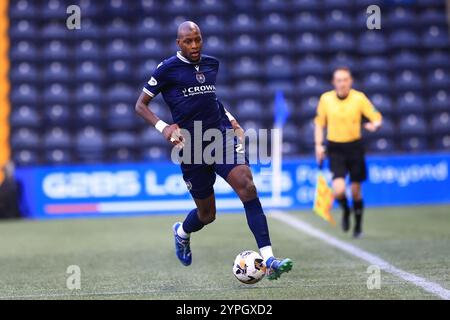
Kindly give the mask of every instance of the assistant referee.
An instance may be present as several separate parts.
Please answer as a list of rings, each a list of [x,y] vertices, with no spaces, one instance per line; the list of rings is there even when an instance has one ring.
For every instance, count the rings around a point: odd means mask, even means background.
[[[320,98],[315,119],[315,150],[317,162],[322,163],[327,152],[331,171],[333,175],[333,181],[332,185],[335,197],[343,211],[341,227],[346,233],[350,228],[350,216],[351,212],[346,195],[346,177],[349,173],[355,220],[353,235],[356,239],[362,236],[363,200],[361,190],[361,184],[367,177],[364,146],[361,137],[361,130],[363,118],[370,120],[363,125],[369,131],[374,132],[381,126],[382,116],[375,108],[365,94],[352,88],[353,81],[350,69],[341,66],[333,72],[332,82],[334,90],[323,93]],[[324,143],[324,131],[325,127],[327,130],[326,143]]]

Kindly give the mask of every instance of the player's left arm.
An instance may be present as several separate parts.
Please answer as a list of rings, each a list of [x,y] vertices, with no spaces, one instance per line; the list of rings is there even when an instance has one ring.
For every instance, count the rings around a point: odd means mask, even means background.
[[[365,129],[371,132],[375,132],[376,131],[381,127],[382,123],[382,115],[365,95],[363,95],[361,105],[362,109],[362,113],[368,120],[369,118],[369,122],[365,123],[364,126]]]
[[[239,123],[231,113],[225,108],[224,107],[225,113],[225,114],[229,120],[235,133],[235,134],[241,142],[244,140],[244,131],[242,127],[241,127]]]

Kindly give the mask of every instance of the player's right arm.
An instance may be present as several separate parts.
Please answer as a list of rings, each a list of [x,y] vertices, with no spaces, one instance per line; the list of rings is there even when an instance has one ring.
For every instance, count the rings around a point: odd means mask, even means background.
[[[325,158],[324,134],[324,130],[326,126],[326,109],[325,104],[322,97],[321,97],[317,108],[317,112],[316,116],[314,120],[314,130],[315,152],[316,160],[320,165]]]
[[[149,106],[151,100],[155,96],[168,84],[167,76],[165,75],[163,63],[160,63],[151,78],[145,86],[136,103],[135,108],[136,113],[140,115],[145,121],[153,126],[162,133],[166,140],[170,141],[173,144],[183,147],[183,138],[180,132],[180,127],[176,124],[169,125],[162,120],[153,112]]]

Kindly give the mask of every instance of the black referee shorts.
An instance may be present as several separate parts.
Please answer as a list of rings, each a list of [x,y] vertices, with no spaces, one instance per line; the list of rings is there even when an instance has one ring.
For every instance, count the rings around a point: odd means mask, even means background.
[[[340,143],[329,141],[327,141],[327,152],[330,165],[330,170],[333,175],[333,179],[338,178],[345,178],[349,173],[351,182],[361,182],[367,180],[367,171],[365,159],[365,152],[362,140],[356,140],[356,141],[345,143]]]

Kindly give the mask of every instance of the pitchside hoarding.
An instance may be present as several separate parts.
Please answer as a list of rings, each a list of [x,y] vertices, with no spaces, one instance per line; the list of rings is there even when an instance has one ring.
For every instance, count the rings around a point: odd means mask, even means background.
[[[17,170],[17,177],[23,188],[22,206],[26,215],[31,218],[96,217],[102,216],[148,214],[185,213],[194,206],[183,179],[179,167],[171,163],[139,163],[135,164],[23,168]],[[411,156],[372,156],[368,158],[369,179],[363,187],[367,206],[401,205],[450,203],[450,179],[449,174],[450,154],[432,154]],[[288,209],[311,209],[318,166],[312,158],[285,160],[283,166],[281,207]],[[218,212],[234,212],[243,210],[242,204],[232,190],[223,179],[218,176],[215,188]],[[272,179],[270,166],[252,166],[254,177],[263,205],[269,207],[273,204],[271,195]],[[326,171],[326,175],[330,180],[330,173]]]

